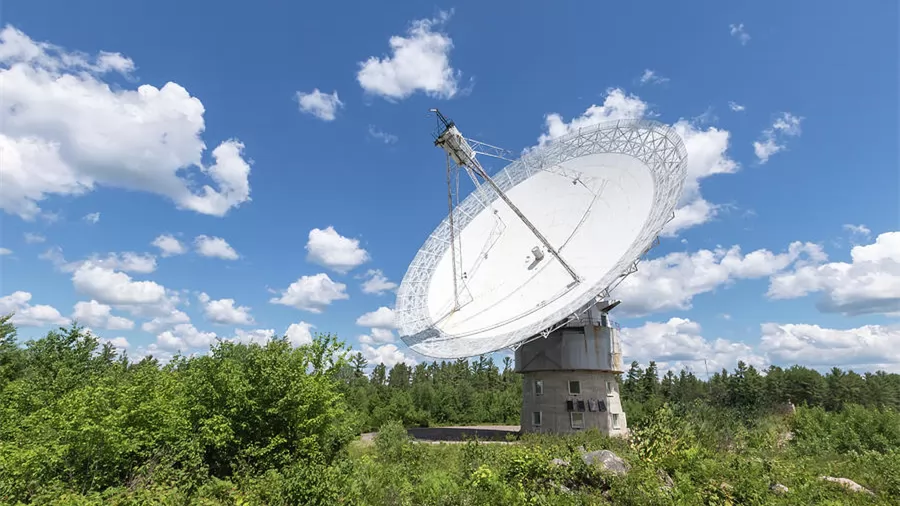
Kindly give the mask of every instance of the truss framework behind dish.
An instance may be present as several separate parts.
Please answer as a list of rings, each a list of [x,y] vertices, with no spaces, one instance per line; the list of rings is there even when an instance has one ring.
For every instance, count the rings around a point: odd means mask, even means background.
[[[654,184],[654,204],[643,228],[625,253],[603,278],[585,290],[584,296],[531,325],[491,338],[493,351],[518,345],[533,338],[545,336],[591,307],[597,299],[605,296],[628,275],[636,271],[638,262],[652,247],[663,227],[672,219],[674,209],[681,195],[686,175],[687,154],[681,138],[671,128],[656,121],[642,120],[617,120],[583,128],[556,139],[546,145],[531,150],[492,177],[502,191],[506,192],[521,182],[542,170],[548,170],[568,160],[597,153],[613,153],[633,156],[650,168]],[[428,287],[435,268],[449,247],[451,234],[448,215],[430,235],[411,263],[398,291],[395,316],[403,341],[420,353],[441,358],[462,358],[474,355],[464,343],[434,327],[427,306]],[[485,186],[481,185],[453,210],[455,231],[463,230],[478,213],[500,197]],[[429,350],[417,345],[427,342]],[[439,343],[440,353],[432,348]]]

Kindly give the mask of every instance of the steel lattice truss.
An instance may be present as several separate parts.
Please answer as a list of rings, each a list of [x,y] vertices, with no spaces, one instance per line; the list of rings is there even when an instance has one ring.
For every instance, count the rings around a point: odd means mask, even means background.
[[[687,155],[682,139],[669,127],[653,120],[618,120],[583,128],[531,150],[492,177],[504,193],[541,170],[558,171],[560,163],[587,155],[609,153],[629,155],[639,160],[651,170],[654,183],[654,205],[640,233],[614,267],[596,284],[585,291],[584,297],[527,327],[492,337],[492,349],[497,350],[515,346],[565,324],[572,317],[578,317],[600,297],[608,296],[611,289],[628,275],[636,271],[638,261],[650,250],[663,228],[672,218],[675,207],[681,195],[686,175]],[[437,264],[450,247],[451,237],[460,233],[482,209],[493,204],[499,196],[485,185],[481,185],[452,211],[456,234],[451,234],[449,216],[433,231],[413,260],[398,290],[395,312],[395,322],[405,343],[419,353],[439,358],[461,358],[471,356],[465,342],[436,328],[429,315],[427,304],[428,287]]]

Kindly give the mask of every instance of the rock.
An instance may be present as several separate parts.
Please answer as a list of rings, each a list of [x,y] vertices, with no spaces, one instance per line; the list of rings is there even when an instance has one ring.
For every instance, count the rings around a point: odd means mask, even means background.
[[[870,490],[860,485],[852,480],[845,478],[825,476],[820,476],[820,480],[826,481],[838,484],[844,488],[851,491],[856,492],[862,492],[867,493],[874,496],[875,494]]]
[[[567,461],[563,459],[557,458],[553,458],[550,463],[552,464],[552,465],[565,467],[570,465],[571,464]]]
[[[657,469],[657,475],[660,480],[664,484],[660,488],[666,491],[669,491],[673,489],[675,485],[673,480],[669,474],[661,469]]]
[[[776,483],[770,486],[770,490],[774,493],[778,495],[783,495],[789,492],[789,488],[784,485],[779,483]]]
[[[554,481],[550,481],[549,484],[553,487],[557,489],[561,492],[568,494],[572,493],[571,489],[567,487],[564,485],[558,484]]]
[[[630,470],[630,466],[622,459],[612,452],[608,450],[597,450],[583,453],[582,457],[586,465],[594,465],[599,466],[603,469],[619,476],[625,475]]]

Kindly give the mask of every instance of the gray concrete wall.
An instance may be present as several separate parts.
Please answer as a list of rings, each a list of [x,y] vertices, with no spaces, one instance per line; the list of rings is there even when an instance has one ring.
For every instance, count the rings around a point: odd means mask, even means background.
[[[621,404],[616,374],[608,372],[586,371],[543,371],[523,373],[523,398],[521,416],[521,427],[523,432],[569,433],[594,428],[605,434],[614,435],[626,434],[627,428],[627,420]],[[604,402],[605,411],[589,411],[588,402],[592,399]],[[583,417],[583,428],[573,428],[571,412],[581,413]],[[569,394],[569,381],[579,381],[581,393],[577,394]],[[533,412],[541,412],[541,424],[537,427],[533,422]],[[535,384],[538,380],[542,381],[542,393],[535,392]],[[572,400],[575,406],[575,411],[568,411],[567,400]],[[581,399],[585,404],[585,411],[579,411],[577,403]],[[618,428],[613,427],[613,415],[618,415]],[[607,382],[610,382],[611,392],[607,393]]]
[[[521,425],[523,432],[567,433],[594,428],[608,435],[621,435],[627,433],[627,421],[619,396],[618,373],[622,372],[622,363],[617,329],[594,320],[580,326],[569,325],[555,331],[546,338],[539,338],[525,344],[515,351],[515,370],[523,375],[523,387]],[[604,408],[593,412],[588,408],[591,399],[602,402]],[[570,393],[569,381],[580,381],[580,393]],[[580,413],[583,419],[580,427],[573,426],[572,413]],[[535,412],[541,412],[541,424],[535,425],[533,417]],[[543,386],[541,394],[535,390],[535,381],[541,381]],[[574,409],[570,411],[566,403],[570,400],[574,402]],[[585,410],[579,409],[577,401],[584,401]]]

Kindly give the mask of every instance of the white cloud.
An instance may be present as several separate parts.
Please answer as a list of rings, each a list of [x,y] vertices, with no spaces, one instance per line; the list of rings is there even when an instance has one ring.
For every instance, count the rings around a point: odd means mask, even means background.
[[[270,299],[270,303],[285,305],[315,313],[321,313],[326,306],[337,300],[349,299],[346,293],[346,285],[332,280],[327,274],[321,273],[311,276],[303,276],[293,283],[277,297]]]
[[[368,130],[368,134],[373,138],[381,141],[386,144],[390,144],[395,143],[399,140],[397,136],[383,131],[377,128],[372,125],[369,125]]]
[[[14,252],[13,251],[7,248],[0,247],[0,256],[6,255],[10,255]]]
[[[696,121],[680,120],[671,126],[682,138],[688,155],[687,175],[684,192],[675,212],[675,219],[669,223],[663,231],[663,235],[672,236],[689,227],[701,224],[713,218],[720,207],[703,199],[700,193],[700,180],[716,174],[728,174],[736,172],[739,168],[739,164],[730,158],[727,153],[731,132],[711,126],[704,128]],[[637,119],[653,115],[649,110],[647,104],[635,95],[626,95],[624,90],[617,89],[609,89],[602,105],[592,105],[581,115],[566,123],[560,114],[552,113],[546,116],[546,132],[539,137],[538,144],[543,145],[552,140],[583,128],[607,121],[623,119]]]
[[[623,358],[626,363],[634,360],[646,364],[651,360],[656,361],[661,370],[688,368],[696,373],[704,372],[707,366],[712,374],[723,368],[732,369],[739,360],[759,368],[765,367],[768,359],[757,354],[746,344],[723,339],[707,340],[701,334],[701,325],[688,319],[672,318],[666,322],[648,322],[638,328],[623,328],[621,334],[623,349]]]
[[[309,233],[306,247],[308,261],[330,268],[340,273],[345,273],[369,260],[367,251],[359,247],[360,240],[341,236],[331,225],[323,230],[314,227]]]
[[[395,341],[395,336],[393,331],[385,328],[372,328],[369,334],[361,335],[357,338],[361,344],[388,343],[391,343]]]
[[[331,94],[321,92],[316,88],[311,93],[296,91],[296,97],[298,101],[300,111],[306,113],[310,114],[324,121],[334,121],[337,109],[343,107],[344,103],[340,100],[336,91]]]
[[[299,346],[311,343],[312,341],[312,335],[311,330],[315,326],[309,323],[301,321],[297,323],[292,323],[286,330],[285,335],[293,346]]]
[[[248,331],[240,329],[235,329],[235,336],[232,340],[245,344],[254,344],[264,345],[270,341],[274,337],[275,333],[274,329],[256,329]]]
[[[93,212],[95,213],[90,213],[84,216],[82,219],[88,223],[95,224],[99,222],[101,213],[97,212]]]
[[[237,253],[224,239],[217,237],[212,237],[204,235],[200,235],[195,238],[195,247],[197,252],[202,256],[219,258],[227,260],[235,260],[240,257]]]
[[[356,324],[360,326],[384,329],[395,329],[395,314],[393,310],[383,306],[374,311],[366,313],[361,316],[356,320]]]
[[[143,323],[141,327],[143,331],[153,334],[157,334],[166,329],[171,328],[178,324],[186,323],[190,323],[190,319],[187,314],[174,308],[170,313],[160,316],[158,316],[147,322]]]
[[[608,121],[623,119],[643,118],[647,112],[648,107],[646,103],[634,95],[626,95],[623,90],[616,88],[608,90],[603,105],[592,105],[580,116],[575,118],[567,124],[559,113],[550,113],[545,116],[546,133],[542,134],[538,140],[539,145],[543,145],[552,140],[572,132],[576,132],[580,129]]]
[[[363,293],[381,295],[388,291],[392,291],[398,287],[397,283],[391,281],[385,276],[381,270],[371,269],[365,275],[367,279],[363,283],[361,287]]]
[[[73,272],[83,265],[88,262],[95,266],[105,269],[144,274],[154,272],[156,268],[156,260],[154,256],[149,254],[139,254],[134,252],[114,253],[108,253],[105,258],[95,254],[85,260],[68,262],[64,257],[62,248],[55,246],[38,256],[53,263],[54,267],[63,272]]]
[[[151,244],[161,250],[161,256],[165,257],[179,255],[186,253],[187,249],[180,241],[170,234],[164,234],[155,238]]]
[[[452,68],[449,56],[453,46],[452,39],[446,34],[436,30],[449,19],[451,12],[440,12],[437,18],[412,21],[406,36],[395,35],[389,39],[392,55],[379,58],[374,56],[361,63],[357,76],[358,83],[367,93],[381,96],[391,100],[404,99],[419,91],[425,92],[428,96],[438,98],[451,98],[458,93],[458,82],[461,72]]]
[[[740,41],[742,45],[746,45],[750,39],[750,35],[745,31],[743,22],[737,25],[733,24],[729,25],[731,35],[736,38]]]
[[[206,129],[203,104],[177,83],[169,82],[160,88],[144,84],[133,90],[109,85],[103,79],[103,73],[110,71],[127,72],[134,68],[134,63],[117,53],[102,53],[94,57],[33,40],[15,28],[8,26],[0,32],[0,77],[3,82],[4,107],[0,111],[0,148],[4,161],[0,169],[4,184],[0,186],[0,209],[28,220],[44,214],[38,204],[50,195],[81,195],[101,186],[150,192],[170,198],[177,207],[222,217],[229,209],[249,200],[249,165],[242,157],[243,144],[236,140],[226,140],[212,151],[213,165],[203,163],[206,146],[200,135]],[[202,175],[207,176],[213,186],[194,182]]]
[[[789,364],[795,363],[814,367],[851,366],[865,366],[870,369],[887,369],[900,370],[900,329],[895,326],[868,325],[846,330],[823,328],[817,325],[765,323],[761,325],[761,346],[774,361]]]
[[[75,269],[72,278],[73,284],[76,290],[103,304],[107,304],[117,308],[129,311],[132,315],[165,316],[174,311],[177,300],[177,294],[166,290],[163,286],[152,281],[134,281],[128,274],[97,265],[91,261],[85,261]]]
[[[158,335],[156,344],[160,347],[165,349],[174,351],[183,350],[187,348],[206,348],[214,342],[217,336],[214,332],[206,332],[200,331],[190,323],[176,324],[173,329],[162,332]]]
[[[821,293],[822,297],[817,305],[820,311],[842,313],[848,315],[875,314],[900,315],[900,231],[880,234],[872,244],[854,246],[851,251],[851,262],[834,262],[817,265],[801,265],[789,272],[781,273],[771,278],[767,295],[774,299],[787,299],[801,297],[813,293]]]
[[[201,293],[198,298],[203,303],[204,315],[208,321],[219,324],[242,325],[248,325],[254,323],[253,317],[250,314],[250,308],[245,306],[239,306],[235,307],[235,299],[227,299],[211,300],[209,296],[205,293]]]
[[[786,141],[785,137],[792,137],[801,135],[801,129],[800,124],[804,118],[795,116],[787,112],[782,112],[774,121],[772,126],[764,130],[761,135],[760,140],[753,142],[754,152],[760,163],[766,163],[770,157],[786,148]]]
[[[46,237],[39,234],[26,232],[24,235],[24,239],[27,244],[33,244],[42,243],[46,241]]]
[[[67,325],[70,321],[61,315],[58,310],[51,306],[47,305],[31,305],[29,301],[33,298],[31,293],[22,291],[16,291],[9,295],[0,298],[0,315],[4,315],[15,312],[11,322],[18,326],[32,326],[39,327],[49,325]]]
[[[144,273],[144,274],[154,272],[156,268],[156,261],[155,257],[149,254],[140,254],[133,252],[125,252],[123,253],[109,253],[106,258],[101,258],[93,257],[88,260],[96,265],[107,269],[118,270],[125,272]]]
[[[737,104],[737,103],[733,101],[729,101],[728,105],[731,110],[735,112],[741,112],[745,111],[746,107],[743,105]]]
[[[856,236],[857,235],[862,236],[867,239],[871,236],[871,230],[863,224],[858,225],[848,224],[843,225],[843,229],[848,231],[852,235]]]
[[[626,278],[614,291],[613,295],[623,301],[617,311],[632,316],[638,316],[665,311],[691,309],[693,296],[710,292],[739,279],[751,279],[767,277],[785,269],[803,258],[818,262],[825,258],[820,246],[812,243],[793,242],[787,252],[776,254],[762,248],[743,255],[740,246],[733,246],[729,249],[717,248],[711,251],[705,249],[692,253],[676,252],[641,263],[637,272]]]
[[[109,339],[101,337],[99,338],[101,343],[109,343],[121,353],[122,352],[128,350],[131,346],[128,340],[124,337],[117,337]]]
[[[372,365],[382,363],[389,369],[401,362],[414,367],[417,363],[416,360],[406,355],[393,344],[385,344],[376,348],[368,344],[362,344],[361,347],[363,355],[367,362]]]
[[[649,69],[645,69],[639,80],[640,80],[640,84],[663,84],[669,81],[671,79],[661,76],[654,71]]]
[[[132,320],[122,317],[111,315],[112,307],[92,300],[88,302],[82,301],[75,304],[72,318],[78,321],[79,323],[93,327],[99,327],[111,330],[128,330],[134,328],[134,323]]]

